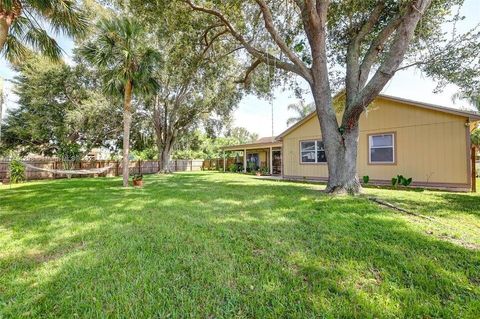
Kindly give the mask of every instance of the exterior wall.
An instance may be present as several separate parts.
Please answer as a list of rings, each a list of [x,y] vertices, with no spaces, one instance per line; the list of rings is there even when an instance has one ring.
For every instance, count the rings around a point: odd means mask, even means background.
[[[389,182],[393,176],[400,174],[413,178],[415,184],[419,185],[426,184],[450,187],[467,188],[470,180],[468,168],[469,158],[467,151],[469,144],[465,117],[422,108],[379,98],[369,108],[361,117],[358,156],[358,176],[368,175],[372,181],[382,181]],[[283,140],[284,150],[284,177],[309,178],[328,178],[327,164],[300,164],[300,140],[321,139],[319,122],[315,116],[285,136]],[[375,133],[386,133],[394,131],[396,140],[395,144],[396,164],[368,164],[368,135]]]

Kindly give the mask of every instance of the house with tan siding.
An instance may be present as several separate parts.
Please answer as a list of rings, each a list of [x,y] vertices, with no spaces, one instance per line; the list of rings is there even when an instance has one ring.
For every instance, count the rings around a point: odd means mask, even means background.
[[[380,94],[361,116],[359,126],[360,130],[358,148],[357,168],[359,177],[369,176],[371,183],[382,184],[390,184],[392,178],[400,174],[413,179],[412,186],[418,186],[466,191],[472,189],[472,176],[475,160],[472,161],[470,133],[480,119],[480,114]],[[314,180],[327,181],[328,171],[319,122],[315,111],[286,130],[269,143],[264,143],[253,147],[265,151],[266,163],[274,173],[268,159],[272,157],[272,149],[281,153],[281,168],[279,173],[284,179],[301,180]],[[225,150],[243,150],[245,162],[246,155],[250,149],[250,145],[229,146]]]

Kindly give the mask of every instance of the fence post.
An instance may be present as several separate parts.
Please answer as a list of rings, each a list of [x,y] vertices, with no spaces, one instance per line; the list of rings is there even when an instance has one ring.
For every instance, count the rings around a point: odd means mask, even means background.
[[[116,176],[119,176],[119,162],[117,159],[116,164]]]
[[[472,168],[471,177],[471,191],[474,193],[476,193],[477,189],[476,184],[476,147],[474,146],[472,146],[471,151],[471,170]]]
[[[141,160],[138,160],[137,165],[138,163],[138,170],[139,174],[142,174],[142,168],[141,167],[142,163],[141,165]]]
[[[176,172],[177,170],[177,161],[179,160],[175,159],[174,171]]]

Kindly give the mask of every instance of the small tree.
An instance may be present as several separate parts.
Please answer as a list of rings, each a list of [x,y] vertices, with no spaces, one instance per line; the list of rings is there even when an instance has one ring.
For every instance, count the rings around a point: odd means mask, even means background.
[[[128,188],[129,170],[129,152],[130,130],[132,118],[132,100],[134,95],[142,95],[155,90],[158,86],[153,74],[154,67],[158,61],[158,53],[147,45],[147,34],[138,21],[121,17],[123,18],[103,19],[98,24],[93,40],[82,48],[80,52],[85,58],[102,71],[105,85],[105,91],[116,97],[123,96],[123,123],[124,127],[123,136],[123,186]]]
[[[9,171],[9,176],[10,182],[14,184],[19,183],[25,180],[25,167],[20,160],[16,159],[15,159],[10,162]]]

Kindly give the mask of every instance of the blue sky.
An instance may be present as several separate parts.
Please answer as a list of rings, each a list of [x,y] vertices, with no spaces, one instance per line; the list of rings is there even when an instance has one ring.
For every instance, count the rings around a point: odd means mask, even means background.
[[[273,102],[273,126],[274,134],[277,135],[287,128],[286,123],[287,119],[293,114],[287,110],[287,106],[296,101],[292,91],[287,88],[279,87],[274,92],[274,99],[271,101],[260,99],[253,95],[246,95],[242,100],[238,108],[234,113],[234,125],[247,128],[249,131],[257,133],[261,136],[270,136],[272,131],[272,114],[271,110]],[[442,105],[450,107],[466,107],[465,103],[460,103],[454,106],[451,101],[451,96],[458,90],[453,86],[447,86],[443,92],[435,94],[434,90],[436,83],[424,76],[417,69],[409,69],[397,73],[391,81],[387,84],[382,93],[430,103]],[[471,28],[480,22],[480,0],[466,0],[461,12],[466,18],[457,25],[458,32],[463,32]],[[74,45],[71,39],[60,35],[57,39],[61,47],[66,53],[65,60],[71,60],[70,55]],[[14,75],[7,63],[3,59],[0,62],[0,76],[5,79],[11,79]],[[8,81],[4,83],[7,99],[6,107],[11,108],[15,107],[15,96],[9,92],[12,85]],[[312,101],[311,93],[304,96],[304,100],[308,102]]]

